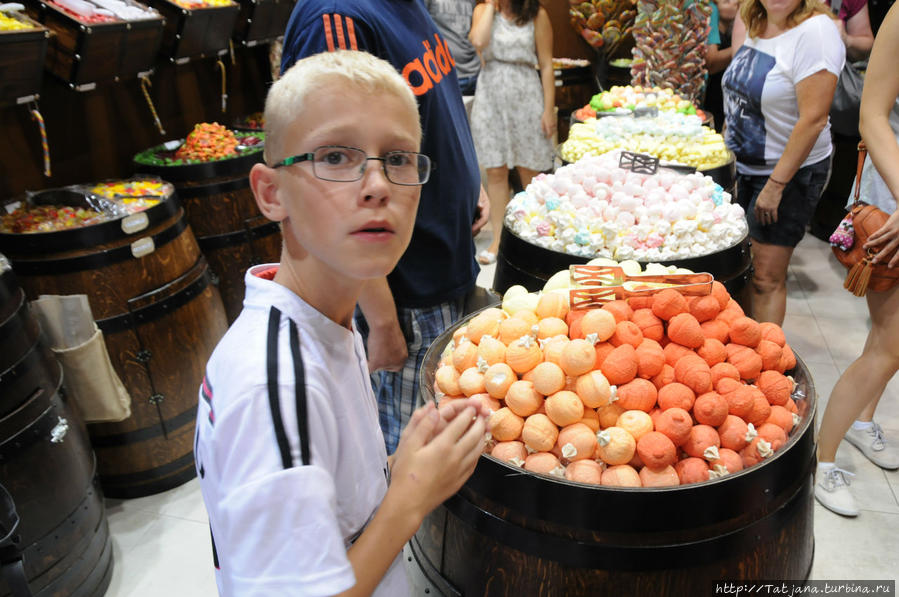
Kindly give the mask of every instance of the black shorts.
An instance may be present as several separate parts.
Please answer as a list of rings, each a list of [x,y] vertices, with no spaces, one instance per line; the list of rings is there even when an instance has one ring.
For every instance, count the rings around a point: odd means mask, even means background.
[[[751,239],[768,244],[794,247],[800,242],[813,215],[828,178],[830,167],[830,157],[817,163],[800,168],[783,190],[781,201],[778,208],[777,222],[769,225],[761,225],[756,218],[754,210],[757,197],[767,182],[768,175],[759,176],[738,174],[736,183],[737,201],[745,210]]]

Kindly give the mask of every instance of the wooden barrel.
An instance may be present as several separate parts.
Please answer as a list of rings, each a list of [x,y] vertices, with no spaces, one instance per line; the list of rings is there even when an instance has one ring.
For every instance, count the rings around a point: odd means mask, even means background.
[[[217,281],[229,322],[233,322],[241,310],[245,292],[244,275],[248,268],[259,263],[279,262],[281,250],[281,236],[278,224],[263,217],[260,213],[249,185],[248,173],[254,164],[262,161],[262,151],[228,159],[204,163],[166,166],[151,166],[135,162],[137,171],[157,175],[174,184],[186,211],[187,217],[202,252],[208,261]]]
[[[496,262],[493,289],[502,294],[512,285],[522,285],[530,291],[539,291],[551,276],[571,265],[586,264],[591,258],[576,256],[540,247],[524,240],[504,225]],[[735,300],[746,308],[748,298],[747,294],[752,273],[750,241],[748,235],[727,249],[703,256],[660,262],[664,265],[672,265],[694,271],[710,273],[725,286]]]
[[[792,373],[798,385],[797,399],[801,420],[784,446],[762,464],[712,481],[669,488],[615,488],[582,484],[532,474],[483,454],[474,473],[458,493],[429,515],[412,539],[412,564],[422,571],[412,577],[427,580],[417,594],[480,596],[554,595],[599,597],[625,595],[681,596],[714,594],[716,581],[774,579],[803,581],[809,577],[814,551],[813,518],[814,429],[815,393],[808,369],[799,361]],[[452,337],[455,326],[436,340],[421,369],[423,400],[432,399],[433,375],[442,349]]]
[[[19,377],[32,380],[25,398],[11,410],[5,408],[0,415],[0,480],[13,499],[20,522],[17,528],[18,547],[23,557],[24,572],[30,589],[36,597],[57,597],[73,595],[102,597],[109,585],[113,567],[112,547],[100,489],[96,476],[96,460],[92,452],[84,426],[77,413],[65,400],[61,388],[61,366],[54,360],[45,364],[54,369],[52,378]],[[0,308],[5,307],[6,291],[16,287],[14,277],[0,265]],[[0,576],[0,597],[10,596],[10,588]],[[4,350],[10,337],[1,335]],[[3,403],[8,407],[7,396],[4,388]],[[12,317],[22,317],[20,308]],[[33,318],[27,317],[28,322],[37,324]]]
[[[129,234],[118,220],[59,232],[27,234],[0,234],[0,249],[7,254],[29,298],[44,294],[86,294],[96,323],[103,332],[112,365],[132,397],[131,416],[122,422],[90,424],[88,428],[98,458],[100,479],[108,497],[137,497],[171,489],[195,476],[192,445],[198,390],[209,354],[228,327],[222,302],[179,203],[172,197],[143,212],[147,227]],[[57,203],[67,199],[64,194],[48,191],[30,197],[32,202]]]

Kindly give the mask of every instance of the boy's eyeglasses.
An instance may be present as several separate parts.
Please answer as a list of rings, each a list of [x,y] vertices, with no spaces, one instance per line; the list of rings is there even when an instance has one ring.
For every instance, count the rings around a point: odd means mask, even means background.
[[[313,174],[319,179],[337,182],[352,182],[362,179],[369,160],[376,160],[381,162],[387,180],[397,185],[416,186],[424,184],[428,181],[431,168],[431,159],[422,153],[402,151],[389,151],[382,157],[369,157],[361,149],[342,146],[330,145],[317,147],[311,152],[289,157],[273,165],[273,169],[311,160]]]

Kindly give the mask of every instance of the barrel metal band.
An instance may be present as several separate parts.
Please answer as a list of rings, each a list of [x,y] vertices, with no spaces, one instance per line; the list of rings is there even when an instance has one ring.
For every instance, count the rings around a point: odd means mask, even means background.
[[[10,457],[18,457],[20,452],[25,448],[41,440],[49,441],[51,431],[58,423],[59,414],[63,411],[52,402],[43,412],[36,421],[24,428],[20,432],[4,441],[0,446],[0,463]]]
[[[276,233],[280,230],[278,222],[268,222],[266,224],[252,228],[234,231],[218,235],[206,236],[197,238],[198,244],[202,251],[209,251],[243,243],[268,236]]]
[[[135,310],[95,321],[98,327],[105,334],[118,333],[155,320],[169,313],[173,312],[179,307],[187,303],[205,290],[212,280],[211,271],[207,268],[194,282],[160,301]]]
[[[121,492],[117,491],[113,492],[108,489],[109,486],[129,486],[150,481],[157,481],[162,484],[173,478],[168,479],[164,477],[182,469],[186,469],[172,477],[186,480],[196,476],[193,451],[191,450],[181,457],[175,460],[149,470],[140,471],[133,473],[114,475],[100,475],[101,482],[108,496],[116,497],[121,496]],[[127,490],[127,488],[119,487],[119,489]],[[133,488],[137,491],[141,488]]]
[[[179,186],[177,191],[180,198],[185,199],[207,197],[214,195],[226,193],[249,188],[248,177],[242,177],[220,182],[194,186]]]
[[[130,243],[122,246],[86,255],[76,257],[45,260],[24,260],[16,259],[13,264],[17,272],[26,275],[42,275],[65,274],[92,269],[98,269],[102,267],[134,258]],[[156,250],[178,237],[187,227],[187,223],[183,217],[171,226],[151,237]]]
[[[161,425],[156,424],[132,431],[106,435],[91,434],[91,443],[95,448],[120,446],[132,444],[156,438],[163,435]],[[166,427],[172,431],[176,430],[192,422],[196,419],[196,408],[195,406],[166,421]]]

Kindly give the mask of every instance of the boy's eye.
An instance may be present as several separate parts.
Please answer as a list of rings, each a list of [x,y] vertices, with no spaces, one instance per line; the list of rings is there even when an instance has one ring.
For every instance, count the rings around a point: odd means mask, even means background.
[[[339,165],[345,163],[350,160],[346,152],[341,150],[332,149],[322,153],[317,160],[328,165]]]
[[[411,154],[403,152],[389,153],[385,158],[388,166],[393,167],[402,167],[410,165],[412,162]]]

